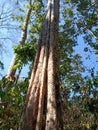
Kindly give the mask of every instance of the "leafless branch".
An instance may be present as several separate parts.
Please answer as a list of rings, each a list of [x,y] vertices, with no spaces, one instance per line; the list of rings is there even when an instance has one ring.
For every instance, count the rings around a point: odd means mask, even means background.
[[[2,102],[0,102],[0,105],[7,105],[9,103],[6,101]]]

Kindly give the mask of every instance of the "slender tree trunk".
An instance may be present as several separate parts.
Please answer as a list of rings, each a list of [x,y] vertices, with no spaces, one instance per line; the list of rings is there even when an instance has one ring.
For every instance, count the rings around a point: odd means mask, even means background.
[[[59,0],[48,0],[47,11],[47,12],[43,25],[41,33],[39,40],[38,48],[35,60],[34,67],[32,72],[28,90],[27,94],[24,108],[20,123],[19,130],[63,130],[63,128],[60,121],[61,112],[60,109],[60,104],[59,83],[59,57],[58,38],[58,28],[59,8]],[[60,113],[60,117],[59,115]]]
[[[24,21],[21,35],[20,39],[19,44],[22,45],[25,43],[27,37],[27,33],[28,23],[29,22],[32,9],[30,6],[27,11],[26,16]],[[8,70],[7,77],[12,77],[10,76],[14,77],[17,69],[15,68],[14,70],[14,67],[17,63],[17,56],[15,53],[12,59],[11,63]],[[32,0],[29,0],[29,4],[31,7],[32,1]]]

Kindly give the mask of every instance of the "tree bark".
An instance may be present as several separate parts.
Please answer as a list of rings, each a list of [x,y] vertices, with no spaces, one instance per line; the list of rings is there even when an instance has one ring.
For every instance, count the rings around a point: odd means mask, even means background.
[[[31,11],[32,13],[32,9],[30,6],[27,11],[25,19],[23,25],[21,36],[20,38],[19,45],[23,45],[25,42],[27,37],[27,33],[28,23],[30,19]],[[8,70],[7,77],[9,77],[13,76],[14,78],[16,71],[18,69],[13,67],[17,64],[17,56],[15,53],[12,59],[11,63]],[[29,4],[31,7],[32,4],[32,0],[29,0]],[[13,68],[14,68],[14,69],[13,70]]]
[[[30,81],[26,98],[25,104],[20,123],[19,130],[63,130],[63,128],[60,121],[61,111],[60,105],[61,105],[60,99],[59,82],[59,56],[58,37],[58,28],[59,8],[59,0],[48,0],[47,11],[47,13],[44,21],[43,24],[39,41],[37,53],[35,59],[34,67],[32,72]],[[59,115],[58,113],[60,113],[60,117]]]

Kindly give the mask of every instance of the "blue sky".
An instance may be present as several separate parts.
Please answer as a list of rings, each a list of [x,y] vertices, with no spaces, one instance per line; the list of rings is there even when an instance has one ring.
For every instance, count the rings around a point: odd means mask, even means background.
[[[12,29],[10,28],[15,28],[16,26],[16,29],[18,25],[18,21],[17,23],[12,21],[10,18],[10,15],[13,11],[13,13],[16,12],[18,7],[17,6],[13,0],[4,0],[0,1],[1,8],[0,9],[0,14],[1,18],[4,18],[5,16],[9,16],[7,21],[7,19],[1,19],[0,20],[0,44],[2,44],[3,48],[1,48],[0,59],[4,64],[4,70],[1,71],[3,75],[3,76],[7,74],[8,68],[12,59],[14,53],[13,52],[13,47],[14,45],[18,45],[19,40],[21,33],[21,31],[20,30]],[[27,66],[22,70],[22,74],[20,75],[23,75],[25,77],[27,74],[28,67]],[[9,12],[12,12],[7,14],[8,13],[5,13],[9,10]],[[8,28],[3,28],[6,27]],[[1,21],[3,20],[3,22]]]
[[[86,70],[83,74],[83,76],[87,76],[90,77],[91,75],[90,76],[91,70],[92,69],[94,68],[95,75],[97,73],[98,69],[98,56],[96,55],[95,54],[95,50],[85,43],[83,39],[83,36],[79,36],[78,39],[78,44],[75,48],[77,54],[78,52],[82,57],[83,64]],[[88,47],[88,51],[86,52],[85,53],[84,48],[85,48]]]

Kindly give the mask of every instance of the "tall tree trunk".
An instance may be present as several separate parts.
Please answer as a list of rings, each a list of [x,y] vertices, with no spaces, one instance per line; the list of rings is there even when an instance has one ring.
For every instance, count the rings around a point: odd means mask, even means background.
[[[27,33],[28,23],[29,22],[32,9],[30,6],[27,11],[26,16],[24,21],[21,35],[20,39],[19,44],[22,45],[25,43],[27,37]],[[8,70],[7,77],[9,78],[10,77],[14,77],[17,69],[15,68],[14,70],[14,67],[17,63],[17,56],[15,53],[12,59],[11,63]],[[32,0],[29,0],[29,4],[31,7],[32,4]]]
[[[59,0],[48,0],[47,11],[47,12],[43,25],[41,33],[39,40],[38,48],[35,60],[34,67],[32,72],[28,90],[27,94],[24,108],[20,123],[19,130],[63,130],[63,128],[60,122],[59,117],[61,116],[60,108],[60,104],[59,83],[59,57],[58,38],[58,28],[59,8]]]

